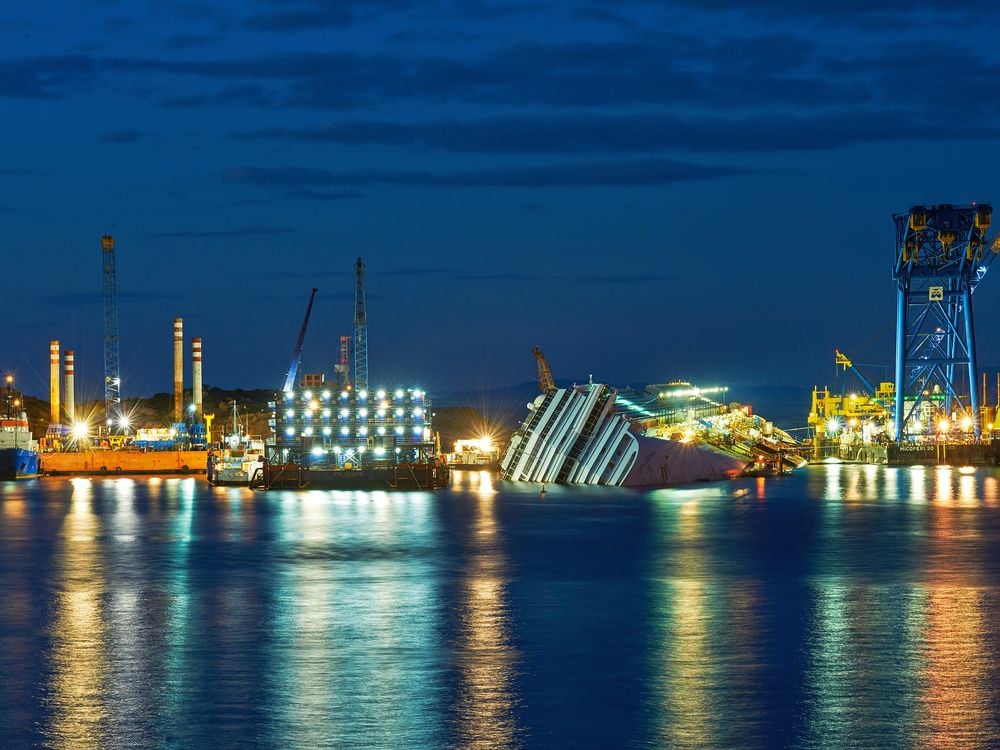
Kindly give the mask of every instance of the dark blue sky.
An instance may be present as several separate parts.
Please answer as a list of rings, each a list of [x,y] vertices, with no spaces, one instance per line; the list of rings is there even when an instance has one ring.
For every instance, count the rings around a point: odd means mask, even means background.
[[[99,396],[102,381],[100,235],[109,231],[118,239],[123,395],[170,390],[171,321],[177,315],[206,343],[205,383],[230,387],[278,386],[286,367],[311,286],[320,288],[304,356],[304,369],[331,371],[340,333],[351,333],[354,258],[367,262],[372,382],[412,382],[433,390],[504,385],[533,377],[532,345],[543,346],[557,375],[621,382],[685,377],[705,384],[814,383],[832,379],[834,346],[862,361],[890,361],[893,327],[892,214],[919,202],[1000,201],[1000,67],[994,36],[1000,14],[970,2],[734,1],[528,3],[524,2],[256,0],[224,3],[65,0],[6,8],[0,24],[0,109],[5,147],[0,154],[0,222],[8,271],[1,311],[7,322],[0,366],[16,370],[26,390],[44,394],[50,337],[76,350],[82,398]],[[988,277],[976,295],[981,361],[1000,364],[1000,280]]]

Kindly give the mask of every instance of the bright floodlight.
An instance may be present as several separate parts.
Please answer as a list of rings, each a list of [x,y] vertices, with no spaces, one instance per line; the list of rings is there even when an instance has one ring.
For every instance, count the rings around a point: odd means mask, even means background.
[[[830,418],[826,424],[826,429],[828,433],[832,434],[836,434],[840,430],[841,426],[840,421],[836,418]]]
[[[492,439],[488,436],[484,436],[479,438],[477,445],[479,451],[484,453],[488,453],[492,451]]]
[[[90,429],[89,423],[79,422],[73,425],[72,432],[73,438],[76,440],[83,440],[88,436]]]
[[[950,427],[950,423],[947,418],[943,418],[937,422],[937,427],[939,432],[947,432]]]
[[[961,422],[961,426],[962,430],[967,431],[971,429],[973,424],[972,419],[966,415]]]

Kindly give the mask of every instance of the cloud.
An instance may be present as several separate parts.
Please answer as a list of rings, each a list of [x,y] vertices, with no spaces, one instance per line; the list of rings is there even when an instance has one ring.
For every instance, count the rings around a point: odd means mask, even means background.
[[[313,9],[299,8],[255,14],[248,17],[244,22],[244,26],[250,30],[272,32],[285,32],[324,28],[349,26],[354,20],[355,15],[350,3],[342,2],[332,2],[321,9]]]
[[[439,17],[458,19],[490,19],[518,13],[535,8],[530,3],[494,2],[487,0],[424,0],[420,3],[413,0],[267,0],[264,4],[265,8],[246,17],[243,24],[245,28],[259,32],[284,33],[346,27],[363,20],[371,20],[390,13],[400,16],[412,11]],[[440,32],[443,42],[452,39],[447,32]],[[436,32],[428,30],[426,39],[431,39]],[[411,32],[419,37],[422,31]]]
[[[526,274],[507,272],[503,273],[481,274],[464,274],[456,276],[456,281],[524,281],[531,280],[538,277],[533,277]]]
[[[214,43],[218,42],[218,37],[206,34],[200,34],[180,33],[169,36],[162,40],[161,47],[168,52],[174,52],[204,47],[206,47]]]
[[[103,303],[104,298],[102,292],[72,292],[45,295],[41,297],[42,304],[59,305],[94,305]],[[118,290],[117,295],[117,301],[124,303],[145,302],[159,300],[164,301],[180,299],[181,294],[152,292],[129,292]]]
[[[741,0],[680,0],[680,4],[686,4],[700,11],[741,11],[753,15],[762,15],[769,18],[806,17],[810,16],[850,24],[859,16],[875,15],[897,18],[908,13],[923,12],[952,15],[956,13],[990,13],[995,11],[977,0],[880,0],[876,3],[865,0],[811,0],[805,3],[794,0],[759,0],[749,4]]]
[[[423,267],[407,267],[402,268],[379,271],[372,274],[378,276],[404,276],[427,275],[448,275],[454,272],[452,269],[445,268]]]
[[[643,273],[641,274],[583,274],[570,276],[569,280],[585,283],[620,284],[628,284],[654,282],[676,281],[678,277],[652,273]]]
[[[255,96],[241,101],[259,107],[295,107],[339,110],[352,107],[379,106],[388,101],[454,101],[554,107],[586,107],[631,104],[699,104],[727,109],[774,104],[798,106],[855,102],[866,96],[866,90],[811,73],[803,67],[816,54],[813,43],[782,33],[749,38],[724,38],[710,43],[695,36],[664,34],[628,40],[561,43],[519,42],[472,56],[363,54],[349,51],[280,53],[224,59],[186,59],[143,57],[100,57],[56,58],[31,58],[7,63],[20,75],[0,80],[0,94],[27,96],[63,96],[71,88],[78,90],[127,76],[157,77],[178,76],[225,82],[223,90],[256,87]],[[172,86],[170,95],[161,97],[168,106],[196,106],[214,101],[222,92],[178,92]]]
[[[627,274],[539,274],[535,275],[523,273],[506,272],[502,273],[467,274],[456,275],[456,281],[471,281],[564,282],[619,285],[620,284],[659,283],[675,280],[679,277],[653,273]]]
[[[326,191],[303,188],[290,190],[283,193],[284,197],[301,200],[318,201],[334,201],[359,199],[363,197],[363,194],[356,191],[343,190],[341,191]]]
[[[49,173],[43,172],[36,169],[26,169],[23,167],[0,167],[0,177],[38,177]]]
[[[124,129],[104,133],[98,136],[98,141],[103,143],[114,144],[121,144],[132,143],[138,141],[140,137],[140,131],[133,129]]]
[[[387,42],[400,44],[433,42],[438,43],[462,43],[473,42],[483,39],[482,35],[463,30],[447,29],[406,29],[389,34],[386,38]]]
[[[258,226],[227,230],[178,230],[148,233],[150,237],[165,238],[237,238],[253,236],[267,236],[294,233],[295,229],[282,227],[266,227]]]
[[[627,38],[562,42],[523,41],[490,49],[480,42],[474,54],[459,54],[454,42],[440,43],[450,54],[429,54],[425,44],[412,54],[393,49],[371,55],[347,50],[281,52],[229,57],[52,56],[7,60],[0,67],[0,97],[57,98],[102,87],[158,100],[163,106],[178,108],[238,105],[283,112],[296,108],[333,111],[425,105],[443,109],[442,104],[489,105],[522,112],[499,124],[516,129],[527,108],[545,112],[589,113],[596,124],[602,108],[608,110],[606,125],[630,118],[630,107],[650,119],[699,111],[705,118],[777,120],[782,117],[817,118],[836,112],[877,117],[885,110],[931,121],[943,119],[933,100],[916,92],[947,90],[978,91],[972,111],[997,112],[1000,102],[981,93],[990,90],[999,72],[978,46],[948,42],[905,47],[917,62],[908,72],[895,66],[903,56],[889,45],[872,45],[863,53],[825,53],[816,38],[784,32],[731,35],[695,35],[675,31],[631,34]],[[326,138],[343,142],[418,143],[443,139],[447,122],[435,122],[438,132],[412,124],[361,120],[328,128],[330,133],[275,129],[239,134],[246,137]],[[277,2],[265,5],[263,13],[316,12],[320,5]],[[469,150],[488,135],[488,117],[468,136]],[[351,124],[381,129],[375,134],[348,132]],[[380,13],[392,8],[391,1],[370,12]]]
[[[777,151],[804,149],[828,149],[861,142],[991,138],[1000,134],[1000,124],[982,124],[962,118],[940,117],[929,119],[903,110],[835,112],[803,116],[774,114],[745,117],[682,117],[667,113],[624,115],[605,115],[586,112],[509,116],[467,121],[443,120],[409,124],[383,121],[346,120],[324,125],[294,128],[276,127],[235,133],[233,137],[243,140],[273,139],[309,143],[419,147],[443,151],[516,154],[651,153],[678,150],[702,152]]]
[[[45,56],[15,60],[7,60],[0,63],[0,97],[27,99],[61,99],[70,94],[90,89],[98,81],[98,68],[94,59],[85,55],[64,55],[60,56]]]
[[[288,167],[237,167],[225,170],[222,177],[229,183],[286,188],[329,186],[394,185],[429,187],[519,187],[523,188],[613,186],[652,186],[747,174],[751,171],[742,167],[724,165],[718,166],[662,159],[644,160],[616,160],[518,167],[499,167],[447,173],[436,173],[425,171],[385,170],[375,169],[337,172],[316,168]]]
[[[301,293],[287,294],[255,294],[254,299],[261,302],[266,301],[286,302],[291,301],[297,302],[302,300],[303,298]],[[317,298],[321,297],[323,301],[329,301],[354,300],[354,292],[335,292],[325,293],[321,291],[317,293]],[[308,278],[323,275],[319,274],[304,273],[302,274],[287,274],[275,273],[268,275],[292,277],[291,276]],[[366,299],[378,299],[378,297],[366,293]]]

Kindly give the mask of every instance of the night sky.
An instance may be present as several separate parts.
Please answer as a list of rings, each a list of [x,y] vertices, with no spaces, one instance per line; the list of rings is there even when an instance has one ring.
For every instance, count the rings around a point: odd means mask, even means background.
[[[834,346],[865,362],[890,362],[894,322],[892,214],[920,202],[1000,201],[1000,64],[994,38],[1000,12],[969,3],[910,0],[579,2],[245,0],[227,3],[67,0],[5,6],[0,26],[0,103],[5,147],[0,152],[0,219],[6,267],[0,368],[15,370],[27,392],[46,394],[48,340],[76,350],[80,399],[100,397],[103,374],[100,235],[116,237],[124,397],[171,390],[172,318],[184,317],[186,338],[204,337],[206,385],[276,388],[284,375],[311,286],[319,289],[302,368],[331,372],[340,335],[352,333],[354,259],[361,254],[368,267],[371,382],[410,383],[435,391],[503,386],[533,378],[532,345],[543,347],[557,377],[632,382],[687,378],[705,385],[785,384],[807,386],[832,380]],[[981,364],[1000,363],[1000,265],[975,295]]]

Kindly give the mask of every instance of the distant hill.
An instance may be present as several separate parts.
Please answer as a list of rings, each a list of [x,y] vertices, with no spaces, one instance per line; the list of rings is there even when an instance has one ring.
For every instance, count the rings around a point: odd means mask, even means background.
[[[811,401],[811,390],[802,387],[783,385],[733,386],[726,395],[725,401],[752,405],[755,413],[784,429],[792,429],[805,426]],[[493,420],[514,430],[524,418],[527,411],[526,405],[539,394],[537,381],[528,381],[507,387],[477,391],[449,391],[433,394],[435,406],[467,406],[474,407]],[[649,384],[643,383],[612,384],[621,389],[630,387],[641,392]],[[586,381],[557,380],[556,384],[561,388]]]
[[[527,414],[527,404],[540,394],[537,382],[528,381],[504,387],[480,390],[443,391],[431,394],[435,417],[434,426],[441,434],[442,447],[449,451],[455,439],[475,437],[486,433],[505,437],[517,428]],[[210,386],[205,389],[203,406],[206,414],[214,414],[213,435],[229,430],[234,400],[241,420],[251,434],[268,436],[270,412],[267,404],[275,397],[273,389],[224,389]],[[726,396],[728,400],[752,405],[756,413],[785,429],[805,427],[811,396],[809,389],[784,385],[734,386]],[[148,398],[126,400],[124,406],[135,428],[165,427],[173,422],[173,394],[158,393]],[[33,433],[38,437],[44,435],[49,423],[49,402],[26,395],[25,403]],[[103,415],[103,401],[92,401],[77,405],[77,415]],[[558,387],[571,387],[575,382],[571,380],[557,380]],[[647,384],[615,384],[621,387],[632,387],[641,391]],[[186,401],[190,402],[190,391],[186,391]]]
[[[222,389],[210,386],[205,389],[203,395],[203,409],[205,413],[214,415],[213,435],[219,435],[230,428],[233,403],[236,402],[240,419],[251,435],[269,435],[267,422],[270,417],[270,410],[266,404],[275,397],[272,389]],[[129,415],[133,429],[166,427],[174,422],[172,393],[158,393],[146,398],[123,400],[123,411]],[[35,437],[44,436],[49,425],[49,402],[27,396],[25,400],[30,426]],[[104,404],[102,400],[77,403],[75,408],[77,419],[88,419],[92,424],[104,418]],[[190,389],[185,394],[185,402],[190,403]]]
[[[811,389],[798,386],[780,385],[762,385],[758,386],[733,386],[727,394],[728,400],[752,405],[755,414],[775,423],[779,427],[786,430],[806,427],[811,401]]]

